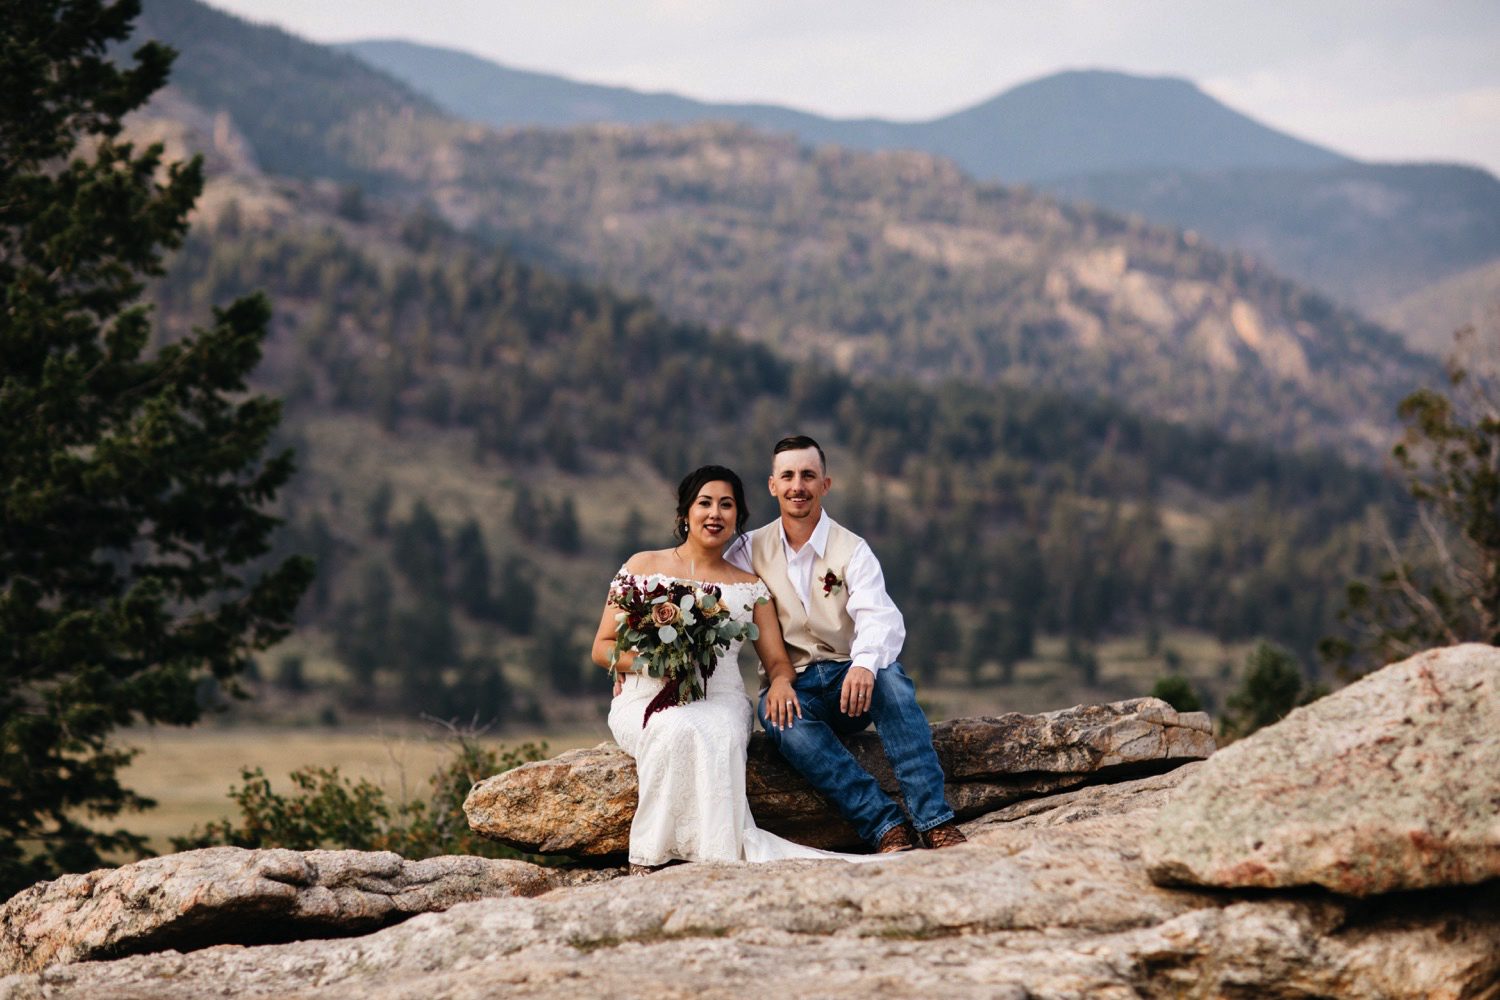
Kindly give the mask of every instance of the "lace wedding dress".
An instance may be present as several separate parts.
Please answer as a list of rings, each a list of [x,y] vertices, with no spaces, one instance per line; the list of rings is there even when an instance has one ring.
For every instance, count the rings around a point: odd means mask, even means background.
[[[737,665],[738,641],[721,654],[701,700],[655,712],[643,728],[644,710],[661,689],[662,679],[633,674],[625,676],[622,691],[612,701],[608,724],[617,743],[636,760],[639,785],[638,805],[630,832],[629,859],[634,864],[659,866],[670,860],[759,862],[796,858],[832,858],[853,861],[873,860],[876,856],[842,855],[800,845],[757,828],[751,815],[745,789],[747,748],[752,722],[752,708]],[[735,621],[749,622],[757,598],[770,598],[769,590],[758,580],[753,583],[716,584]],[[660,574],[627,574],[645,584],[682,579]]]

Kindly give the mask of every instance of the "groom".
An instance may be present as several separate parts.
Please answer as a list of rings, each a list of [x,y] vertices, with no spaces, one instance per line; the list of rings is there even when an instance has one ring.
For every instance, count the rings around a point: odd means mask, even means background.
[[[793,435],[775,445],[769,486],[780,507],[780,519],[755,531],[728,558],[737,565],[760,576],[774,596],[785,644],[797,675],[793,688],[800,707],[799,718],[783,730],[768,719],[765,689],[757,713],[774,747],[857,828],[858,833],[881,853],[911,850],[916,844],[901,810],[837,738],[874,725],[899,783],[916,835],[935,848],[954,846],[966,841],[944,796],[944,776],[932,745],[930,726],[916,702],[914,685],[897,661],[905,636],[903,617],[886,592],[881,567],[865,541],[832,520],[820,505],[831,485],[822,448],[810,437]]]

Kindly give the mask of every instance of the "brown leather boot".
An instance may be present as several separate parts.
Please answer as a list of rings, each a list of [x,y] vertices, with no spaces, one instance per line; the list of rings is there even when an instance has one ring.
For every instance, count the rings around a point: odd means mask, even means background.
[[[882,854],[902,852],[914,849],[915,844],[907,825],[903,823],[891,828],[881,838],[875,852]]]
[[[927,847],[934,849],[938,849],[951,847],[966,843],[967,839],[956,823],[951,821],[940,825],[926,832]]]

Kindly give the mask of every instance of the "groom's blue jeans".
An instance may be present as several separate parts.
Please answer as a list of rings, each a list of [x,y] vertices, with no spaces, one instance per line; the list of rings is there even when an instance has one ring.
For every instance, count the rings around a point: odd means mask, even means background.
[[[845,674],[852,666],[849,662],[819,661],[808,665],[793,683],[803,714],[786,730],[779,730],[766,719],[766,692],[762,691],[757,714],[774,747],[826,798],[838,808],[865,841],[875,846],[886,832],[904,821],[901,810],[837,738],[874,725],[897,779],[914,829],[925,832],[955,817],[944,797],[944,775],[932,745],[930,726],[915,699],[915,687],[897,661],[878,671],[868,713],[852,717],[840,711],[840,696]]]

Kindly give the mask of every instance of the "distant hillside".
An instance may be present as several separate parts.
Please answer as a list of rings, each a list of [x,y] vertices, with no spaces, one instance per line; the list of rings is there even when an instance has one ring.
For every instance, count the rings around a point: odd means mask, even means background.
[[[1099,174],[1054,180],[1046,187],[1061,196],[1195,230],[1211,241],[1243,250],[1347,303],[1356,303],[1371,314],[1426,285],[1500,257],[1500,180],[1478,168],[1436,164],[1348,164],[1314,171],[1281,169],[1229,170],[1207,172],[1149,171]]]
[[[828,147],[815,151],[741,127],[708,125],[676,129],[600,128],[469,136],[445,154],[428,190],[450,219],[541,259],[580,266],[597,279],[656,298],[672,313],[711,325],[733,327],[791,356],[820,357],[864,378],[899,370],[930,379],[952,377],[1106,395],[1144,412],[1284,445],[1338,444],[1370,455],[1385,452],[1396,401],[1428,375],[1427,362],[1407,352],[1397,337],[1254,264],[1178,233],[1019,191],[973,183],[946,161],[918,153],[861,154]]]
[[[685,124],[709,121],[733,121],[768,130],[793,132],[805,142],[863,149],[918,149],[949,157],[981,179],[1038,182],[1077,174],[1151,167],[1188,170],[1257,167],[1316,168],[1351,162],[1338,154],[1268,128],[1208,97],[1189,81],[1173,78],[1149,78],[1101,70],[1064,72],[1020,85],[980,104],[945,117],[923,122],[835,119],[765,104],[715,104],[677,96],[583,83],[552,75],[514,70],[465,53],[389,39],[350,43],[340,47],[402,80],[456,116],[495,125],[563,127],[588,124]]]
[[[546,716],[556,722],[567,698],[605,690],[583,653],[609,575],[628,550],[663,545],[676,477],[706,460],[730,464],[752,479],[765,467],[768,443],[796,428],[817,434],[836,461],[839,488],[830,505],[878,546],[894,596],[913,612],[907,651],[925,679],[967,684],[1008,677],[1044,636],[1064,638],[1074,660],[1051,703],[1140,692],[1102,685],[1091,648],[1112,637],[1193,631],[1231,642],[1266,634],[1306,652],[1327,626],[1345,578],[1364,565],[1359,528],[1370,505],[1389,507],[1394,489],[1375,472],[1325,455],[1288,455],[1093,402],[1028,388],[916,383],[900,373],[857,381],[819,364],[796,366],[760,345],[667,318],[649,303],[551,274],[453,231],[431,216],[372,200],[357,207],[328,185],[279,181],[274,192],[235,177],[216,180],[193,232],[154,293],[164,330],[180,332],[230,296],[264,288],[277,316],[258,383],[286,400],[285,443],[297,446],[301,471],[284,499],[292,526],[283,544],[317,557],[321,572],[292,649],[336,677],[347,672],[354,701],[389,710]],[[750,494],[756,522],[773,516],[767,497]],[[1167,648],[1148,647],[1147,658],[1165,663]]]
[[[396,41],[351,43],[346,49],[406,82],[455,116],[496,125],[568,126],[602,122],[633,124],[731,121],[796,135],[803,142],[870,150],[914,149],[949,157],[979,180],[1024,181],[1066,197],[1196,231],[1215,242],[1251,253],[1286,274],[1370,313],[1429,283],[1500,257],[1500,181],[1482,170],[1438,164],[1366,165],[1265,126],[1221,104],[1185,80],[1100,71],[1065,72],[1020,85],[974,107],[932,121],[837,120],[771,106],[715,104],[516,71],[462,53]]]
[[[1380,320],[1392,328],[1403,332],[1414,347],[1440,357],[1446,357],[1454,348],[1454,333],[1469,326],[1492,338],[1500,333],[1500,261],[1495,261],[1459,275],[1437,282],[1399,300],[1380,314]]]
[[[178,52],[170,83],[208,114],[229,111],[236,129],[250,142],[257,162],[268,172],[303,178],[323,177],[378,185],[384,175],[377,162],[387,151],[369,142],[388,143],[392,131],[386,125],[444,116],[437,105],[387,74],[370,69],[365,62],[330,48],[313,44],[273,27],[251,24],[195,0],[144,0],[133,38],[167,41]]]
[[[862,379],[899,371],[930,381],[952,378],[1104,396],[1167,420],[1210,425],[1235,436],[1293,446],[1331,444],[1368,456],[1385,452],[1395,401],[1426,377],[1427,368],[1391,335],[1248,262],[1169,230],[1127,222],[1105,212],[1069,208],[1028,192],[976,184],[944,160],[920,153],[878,154],[819,149],[733,125],[498,132],[446,118],[352,58],[217,14],[197,20],[159,16],[184,0],[150,0],[167,40],[185,52],[209,37],[224,80],[245,72],[255,86],[237,91],[195,69],[173,80],[185,98],[221,112],[246,135],[253,157],[273,171],[305,148],[309,163],[330,162],[334,179],[365,172],[371,188],[413,205],[430,201],[454,225],[543,262],[656,299],[671,315],[740,331],[787,357],[818,358]],[[265,109],[277,107],[273,131]]]
[[[640,125],[663,124],[689,124],[706,121],[737,121],[774,131],[789,131],[810,137],[819,129],[827,130],[822,141],[863,147],[861,129],[882,127],[880,122],[845,122],[766,104],[714,104],[663,92],[652,92],[580,82],[551,74],[514,69],[463,52],[397,40],[369,40],[332,46],[359,58],[427,96],[450,115],[503,128],[515,126],[567,127],[604,123]]]
[[[915,127],[922,141],[913,146],[950,157],[979,178],[1028,181],[1044,186],[1053,179],[1084,173],[1145,168],[1191,170],[1260,167],[1320,168],[1350,162],[1343,156],[1267,127],[1209,97],[1187,80],[1165,77],[1151,78],[1106,71],[1064,72],[1017,86],[982,104]]]
[[[1228,642],[1266,635],[1305,651],[1330,625],[1343,582],[1371,565],[1361,528],[1372,507],[1392,511],[1393,487],[1372,468],[1326,453],[1286,454],[1264,442],[1333,440],[1357,455],[1382,447],[1386,402],[1424,370],[1385,334],[1244,262],[1173,233],[973,181],[933,156],[817,151],[734,127],[497,132],[435,115],[377,88],[370,108],[358,100],[360,76],[276,33],[235,22],[219,40],[229,74],[241,52],[287,51],[294,61],[283,75],[271,63],[244,98],[187,74],[133,126],[178,148],[210,144],[212,178],[188,241],[153,292],[163,333],[182,331],[234,294],[265,288],[276,306],[273,333],[257,381],[286,400],[285,443],[297,446],[302,471],[285,498],[285,547],[317,556],[321,575],[287,655],[307,657],[309,675],[346,678],[350,702],[388,711],[564,718],[595,726],[602,683],[582,654],[608,576],[625,551],[662,544],[674,478],[701,461],[729,462],[754,480],[770,440],[800,428],[831,446],[840,486],[832,507],[877,544],[896,598],[912,609],[908,648],[923,677],[966,687],[1003,680],[1017,697],[1041,698],[1016,664],[1044,672],[1050,706],[1141,693],[1138,682],[1101,672],[1102,646],[1112,639],[1150,676],[1181,665],[1178,636],[1202,643],[1197,665],[1229,683]],[[248,129],[268,100],[284,107],[276,156],[330,156],[333,178],[268,175]],[[332,122],[359,122],[357,143],[330,143],[297,117],[325,71],[342,102]],[[682,302],[683,312],[536,264],[546,258],[593,275],[613,268]],[[770,518],[769,500],[751,495],[755,520]]]

